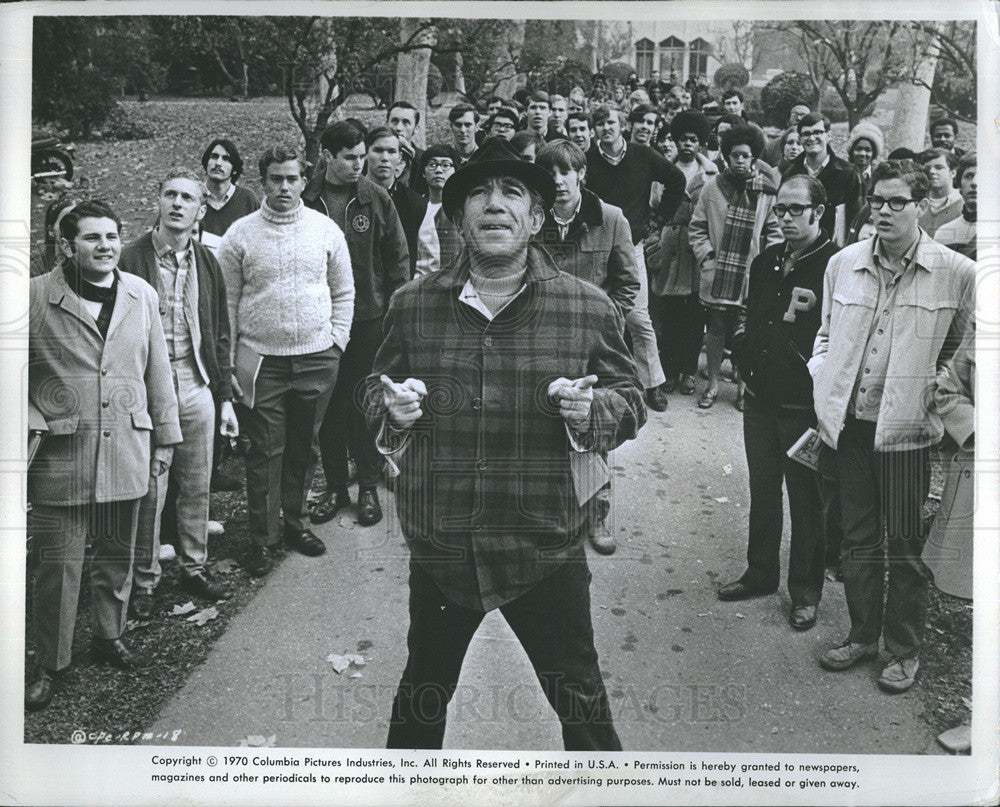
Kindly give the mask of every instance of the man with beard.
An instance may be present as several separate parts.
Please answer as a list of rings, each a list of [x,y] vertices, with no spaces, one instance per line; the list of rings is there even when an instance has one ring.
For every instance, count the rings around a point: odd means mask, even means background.
[[[227,138],[217,138],[210,143],[203,154],[201,162],[206,174],[207,203],[205,213],[200,222],[199,240],[214,253],[227,229],[238,219],[259,209],[260,201],[254,192],[235,183],[243,174],[243,161],[235,144]]]

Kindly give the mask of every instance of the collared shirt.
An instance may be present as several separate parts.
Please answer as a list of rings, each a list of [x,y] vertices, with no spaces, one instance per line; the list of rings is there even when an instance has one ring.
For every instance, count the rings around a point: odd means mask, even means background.
[[[209,193],[206,200],[208,205],[215,210],[219,210],[234,196],[236,189],[236,185],[231,182],[225,194],[220,200],[213,196]]]
[[[558,270],[542,248],[529,245],[528,270],[522,290],[492,318],[472,303],[466,258],[447,270],[409,282],[394,294],[385,322],[385,338],[366,384],[365,411],[371,427],[385,427],[386,417],[380,374],[399,381],[409,377],[423,380],[428,389],[421,418],[405,433],[407,444],[397,460],[401,472],[396,484],[397,513],[413,560],[426,570],[449,601],[466,608],[487,612],[524,594],[568,561],[583,558],[583,538],[597,505],[593,499],[578,505],[565,423],[545,393],[552,380],[597,375],[589,432],[592,452],[608,451],[633,436],[645,420],[641,388],[621,333],[621,315],[602,291]]]
[[[624,159],[627,152],[628,144],[624,138],[620,138],[622,149],[618,156],[613,156],[604,150],[599,140],[597,142],[597,148],[602,157],[609,163],[612,165],[618,165]]]
[[[830,161],[830,153],[828,149],[823,161],[818,168],[814,169],[810,166],[808,159],[803,162],[804,166],[809,175],[815,177],[825,168]]]
[[[175,252],[165,241],[160,230],[158,226],[152,230],[152,241],[159,273],[161,300],[161,316],[170,360],[187,359],[198,352],[195,340],[200,341],[197,312],[198,295],[193,248],[190,241],[184,252]]]
[[[432,273],[441,269],[441,253],[440,240],[436,224],[436,216],[443,203],[429,201],[425,215],[418,232],[418,254],[415,269],[416,276]]]
[[[901,259],[899,270],[894,268],[885,253],[882,240],[876,236],[872,247],[878,285],[878,297],[873,319],[869,329],[860,367],[855,379],[854,391],[852,396],[854,415],[857,419],[877,422],[884,390],[892,346],[894,313],[900,281],[905,273],[918,271],[913,262],[920,239],[919,235]],[[901,345],[896,349],[907,349]]]
[[[568,219],[562,220],[556,213],[554,208],[551,210],[553,219],[557,226],[559,234],[560,241],[564,241],[570,227],[580,210],[583,198],[581,194],[577,200],[577,202]]]

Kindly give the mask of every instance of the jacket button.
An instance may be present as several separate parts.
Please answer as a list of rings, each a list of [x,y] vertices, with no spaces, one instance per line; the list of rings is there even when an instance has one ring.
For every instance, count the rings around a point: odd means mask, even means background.
[[[483,345],[486,347],[491,347],[493,343],[493,341],[491,337],[490,336],[486,336],[483,340]]]
[[[102,376],[106,376],[107,374],[107,370],[105,369],[101,369],[100,373]]]
[[[109,430],[104,430],[103,432],[103,436],[106,437],[110,437],[111,433],[111,431]]]
[[[101,405],[102,405],[102,408],[108,408],[109,406],[109,402],[107,401],[103,401]]]
[[[472,399],[472,409],[479,410],[482,406],[482,402],[480,398],[477,397]]]
[[[474,521],[472,525],[472,527],[473,531],[477,533],[482,531],[482,526],[480,522],[478,521]]]
[[[477,468],[480,470],[484,470],[488,467],[488,463],[486,459],[480,458],[477,462]]]

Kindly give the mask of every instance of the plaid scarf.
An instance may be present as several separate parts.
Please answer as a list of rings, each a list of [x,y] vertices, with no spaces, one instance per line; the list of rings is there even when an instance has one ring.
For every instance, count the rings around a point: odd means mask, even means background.
[[[717,268],[714,277],[711,294],[714,298],[740,304],[742,297],[745,277],[747,272],[756,216],[757,203],[761,193],[776,193],[772,183],[756,171],[750,178],[744,179],[733,174],[731,170],[727,169],[719,175],[718,186],[729,203],[723,229],[721,243],[716,255]]]

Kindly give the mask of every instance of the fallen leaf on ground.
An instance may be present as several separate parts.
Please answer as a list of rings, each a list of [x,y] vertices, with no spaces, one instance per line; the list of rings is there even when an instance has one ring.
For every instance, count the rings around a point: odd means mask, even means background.
[[[219,613],[216,607],[212,606],[204,609],[193,615],[187,618],[187,620],[192,622],[199,626],[203,626],[207,622],[218,617]]]
[[[725,464],[727,465],[723,466],[723,471],[725,475],[731,475],[733,471],[732,466],[731,464]]]
[[[363,677],[361,673],[356,672],[349,675],[350,678],[359,678]]]
[[[724,496],[720,497],[715,497],[714,500],[718,503],[727,503],[731,500],[728,497]]]
[[[189,601],[182,605],[174,605],[170,615],[183,615],[196,610],[196,605],[191,601]]]
[[[735,615],[736,618],[744,619],[745,617],[745,615],[739,612],[736,612]]]
[[[129,631],[140,629],[149,626],[154,621],[150,620],[128,620],[126,626]]]
[[[230,558],[225,558],[217,561],[211,565],[212,570],[217,573],[226,574],[232,572],[236,565],[234,561]]]
[[[336,673],[340,674],[352,664],[357,667],[365,666],[366,662],[362,655],[354,653],[346,654],[329,654],[326,658],[332,665]],[[360,674],[356,674],[349,677],[360,677]]]

